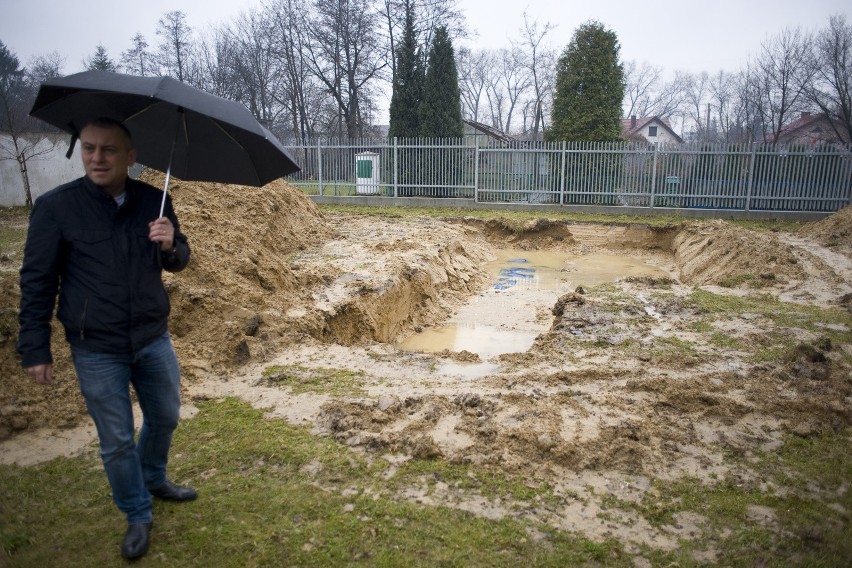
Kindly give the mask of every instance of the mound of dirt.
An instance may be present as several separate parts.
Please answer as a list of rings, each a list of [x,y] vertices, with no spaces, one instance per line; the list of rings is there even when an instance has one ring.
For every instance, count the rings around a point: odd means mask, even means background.
[[[774,234],[751,231],[721,220],[708,223],[686,222],[674,239],[672,244],[676,262],[680,271],[679,278],[683,283],[698,286],[710,284],[731,286],[747,281],[752,285],[767,285],[782,284],[790,280],[799,280],[805,276],[791,245],[783,242]]]
[[[490,220],[484,223],[484,231],[488,239],[502,246],[510,245],[524,250],[533,250],[549,248],[559,245],[567,245],[576,243],[566,223],[542,218],[535,220],[520,222],[503,219]]]
[[[801,228],[797,234],[815,241],[841,254],[852,257],[852,205],[847,207],[817,222],[808,224]]]
[[[188,237],[192,251],[190,266],[180,273],[163,275],[172,305],[170,327],[185,377],[190,380],[207,372],[227,370],[255,358],[262,358],[267,351],[276,348],[284,336],[301,331],[285,316],[290,306],[300,304],[307,282],[295,275],[290,265],[290,255],[309,248],[319,246],[333,234],[320,210],[300,191],[284,181],[273,182],[262,188],[180,181],[172,178],[170,189],[182,230]],[[54,359],[54,382],[46,387],[37,384],[21,370],[15,350],[19,298],[18,263],[0,273],[0,427],[0,440],[8,438],[17,432],[38,427],[68,427],[76,425],[86,413],[60,325],[54,321],[52,348]],[[164,186],[164,174],[147,169],[139,178],[156,187]]]
[[[183,272],[163,276],[173,305],[170,327],[177,350],[182,356],[182,364],[190,370],[218,370],[237,366],[272,349],[283,336],[295,331],[286,315],[291,306],[299,305],[304,284],[291,268],[291,255],[320,245],[333,234],[322,213],[304,193],[284,181],[275,181],[261,188],[174,180],[169,187],[182,230],[188,237],[192,251],[191,263]],[[147,169],[139,178],[156,187],[163,187],[164,174]]]

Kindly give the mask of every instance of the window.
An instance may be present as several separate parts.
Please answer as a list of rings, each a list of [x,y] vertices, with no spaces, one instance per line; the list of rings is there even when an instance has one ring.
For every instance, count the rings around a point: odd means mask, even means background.
[[[657,126],[650,126],[649,129],[648,133],[649,137],[656,137],[657,135]]]

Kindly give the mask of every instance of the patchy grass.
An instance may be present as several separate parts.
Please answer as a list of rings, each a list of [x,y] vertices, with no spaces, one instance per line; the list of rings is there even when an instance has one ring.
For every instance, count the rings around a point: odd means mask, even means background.
[[[543,218],[570,223],[635,224],[643,224],[653,226],[667,226],[680,224],[686,220],[684,217],[675,215],[656,215],[640,216],[592,214],[569,212],[535,211],[506,209],[431,208],[406,206],[388,207],[353,205],[317,204],[324,212],[334,214],[343,214],[389,218],[427,217],[456,220],[466,218],[483,220],[500,219],[510,221],[525,222]]]
[[[271,366],[264,369],[261,377],[269,384],[290,387],[292,394],[301,394],[307,392],[330,394],[334,396],[358,396],[366,394],[363,388],[365,373],[361,371],[352,371],[344,369],[314,368],[305,367],[301,365],[290,365],[286,366]]]
[[[262,412],[232,399],[204,402],[196,419],[184,421],[175,438],[170,474],[178,481],[195,485],[201,496],[196,502],[181,504],[156,502],[151,551],[141,565],[194,566],[415,566],[516,566],[527,563],[545,567],[584,564],[631,565],[630,559],[616,542],[597,543],[537,526],[538,540],[530,537],[528,524],[515,519],[489,520],[449,508],[424,506],[387,495],[381,467],[371,466],[345,447],[279,421],[262,419]],[[0,466],[0,493],[4,523],[0,527],[5,566],[52,566],[61,557],[63,566],[115,566],[124,529],[123,518],[114,508],[94,449],[82,457],[56,460],[33,468]],[[505,493],[507,481],[482,476],[477,482],[491,493]],[[419,462],[405,476],[426,474],[434,462]],[[465,472],[443,469],[442,475],[467,479]]]
[[[738,317],[745,313],[758,315],[773,321],[778,331],[764,336],[754,351],[755,361],[771,361],[783,356],[787,358],[797,349],[798,341],[795,334],[787,333],[787,329],[800,329],[809,331],[818,336],[818,341],[824,348],[852,343],[852,315],[846,310],[839,308],[827,308],[783,302],[769,295],[738,297],[714,294],[703,290],[695,290],[691,296],[690,301],[705,316],[725,317],[729,316]],[[841,352],[846,359],[852,358],[852,354]]]
[[[26,236],[29,209],[24,207],[15,207],[13,208],[0,208],[0,257],[10,257],[19,255],[22,253]]]
[[[661,337],[654,338],[650,352],[657,360],[664,361],[671,363],[695,364],[700,360],[701,356],[693,342],[687,341],[674,336]]]
[[[852,534],[847,513],[852,509],[852,496],[847,488],[852,475],[852,456],[848,451],[850,441],[848,433],[837,434],[829,432],[805,440],[789,434],[780,450],[761,454],[755,467],[765,483],[723,481],[708,486],[695,479],[682,479],[674,483],[653,482],[653,491],[638,501],[624,501],[608,495],[603,502],[610,507],[636,511],[656,528],[682,524],[682,515],[687,514],[703,537],[680,540],[676,556],[678,565],[697,565],[695,559],[712,551],[712,564],[723,566],[846,566],[852,555]],[[745,464],[745,457],[731,453],[729,459]],[[746,466],[755,469],[753,458]]]
[[[377,216],[385,218],[425,217],[458,219],[463,218],[470,218],[486,220],[499,219],[526,221],[543,218],[570,223],[599,223],[609,225],[635,224],[657,227],[673,226],[688,222],[710,222],[716,219],[689,218],[675,214],[656,213],[651,215],[629,215],[595,214],[570,211],[538,211],[502,209],[432,208],[413,206],[378,206],[327,204],[317,204],[324,212],[332,214],[346,214],[368,216]],[[751,230],[794,233],[807,223],[789,220],[727,220],[731,223]]]
[[[638,501],[624,501],[605,495],[606,514],[633,510],[655,527],[676,526],[685,513],[698,520],[697,534],[680,541],[677,551],[667,552],[641,547],[628,553],[616,540],[592,541],[527,520],[522,513],[488,520],[445,505],[437,498],[429,505],[399,496],[414,486],[426,497],[439,488],[515,506],[519,513],[526,507],[543,507],[556,511],[577,497],[557,494],[551,487],[493,469],[429,460],[411,460],[394,470],[383,460],[367,460],[343,445],[278,420],[263,419],[263,412],[235,399],[202,402],[197,417],[184,421],[176,433],[170,466],[172,479],[195,486],[201,495],[197,502],[178,504],[156,501],[152,548],[139,565],[196,566],[410,566],[633,566],[637,554],[653,565],[701,566],[708,560],[724,566],[843,566],[852,553],[847,511],[852,510],[848,481],[852,476],[849,435],[829,433],[806,439],[789,437],[781,449],[750,461],[768,481],[760,486],[724,481],[709,485],[687,478],[672,483],[658,482]],[[123,516],[114,509],[95,447],[73,460],[61,458],[33,467],[0,466],[0,538],[4,565],[11,566],[69,566],[116,565],[124,529]],[[755,507],[768,517],[757,519]]]

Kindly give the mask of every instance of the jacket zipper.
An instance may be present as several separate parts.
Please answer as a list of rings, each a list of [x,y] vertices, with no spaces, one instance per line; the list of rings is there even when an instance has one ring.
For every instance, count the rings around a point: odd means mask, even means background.
[[[80,321],[80,336],[81,340],[85,340],[85,323],[87,311],[88,302],[89,298],[85,298],[84,305]]]

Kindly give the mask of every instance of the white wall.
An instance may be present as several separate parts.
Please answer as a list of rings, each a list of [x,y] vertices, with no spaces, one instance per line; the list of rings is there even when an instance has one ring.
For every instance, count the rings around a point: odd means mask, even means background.
[[[85,174],[81,161],[78,144],[70,160],[65,157],[70,136],[66,135],[51,135],[43,138],[37,145],[38,150],[45,149],[49,151],[45,154],[27,161],[30,185],[33,199],[59,185],[80,177]],[[18,163],[12,159],[0,159],[0,206],[8,207],[25,205],[25,193],[23,181]],[[12,138],[6,134],[0,134],[0,144],[5,148],[12,148]],[[0,150],[0,157],[8,156],[11,152]]]
[[[663,125],[655,120],[646,125],[642,130],[641,135],[645,137],[648,141],[660,143],[676,143],[678,142]],[[657,127],[657,136],[652,138],[649,134],[649,129],[652,125]]]

